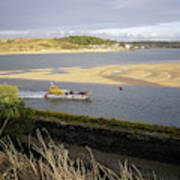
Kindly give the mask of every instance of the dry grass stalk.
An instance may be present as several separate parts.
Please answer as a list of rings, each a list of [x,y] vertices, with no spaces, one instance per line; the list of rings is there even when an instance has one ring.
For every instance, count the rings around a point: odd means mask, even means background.
[[[38,129],[37,134],[37,143],[33,143],[33,149],[42,156],[38,161],[35,157],[34,159],[32,152],[29,158],[24,154],[18,152],[15,148],[10,138],[7,138],[5,142],[5,140],[1,140],[0,144],[9,160],[12,166],[9,170],[4,172],[4,173],[1,177],[2,180],[13,179],[17,180],[26,178],[36,180],[36,179],[49,180],[108,180],[106,179],[113,180],[143,180],[143,177],[140,171],[134,166],[129,167],[128,163],[120,164],[120,172],[121,173],[117,174],[111,170],[100,164],[96,161],[92,153],[90,148],[86,147],[90,154],[90,158],[89,167],[83,160],[79,159],[73,160],[69,158],[68,150],[65,149],[63,145],[56,145],[54,141],[48,136],[49,142],[45,141],[40,131]]]

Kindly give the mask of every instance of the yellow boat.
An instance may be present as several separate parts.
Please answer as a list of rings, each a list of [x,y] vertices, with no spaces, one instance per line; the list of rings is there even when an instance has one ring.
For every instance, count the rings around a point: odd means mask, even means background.
[[[54,99],[68,99],[83,100],[89,99],[89,96],[87,96],[91,93],[88,91],[81,92],[64,89],[61,89],[57,86],[53,84],[55,83],[51,83],[51,85],[49,89],[49,92],[44,95],[44,98],[49,99],[47,98]]]

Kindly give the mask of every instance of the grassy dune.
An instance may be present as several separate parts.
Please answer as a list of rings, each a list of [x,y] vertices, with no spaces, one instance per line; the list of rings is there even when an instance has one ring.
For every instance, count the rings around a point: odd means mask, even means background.
[[[83,46],[79,45],[66,41],[58,39],[27,39],[21,38],[19,39],[14,39],[0,40],[0,51],[1,53],[6,52],[8,53],[13,52],[41,52],[58,50],[67,49],[73,49],[84,48],[87,46]]]
[[[116,48],[112,48],[113,45],[118,42],[108,40],[104,40],[100,38],[91,37],[85,36],[69,36],[71,37],[56,39],[58,38],[50,39],[27,39],[23,38],[15,39],[8,39],[0,40],[0,54],[13,54],[42,53],[61,53],[90,52],[97,52],[122,50],[123,49]],[[91,48],[93,47],[88,45],[97,45],[97,47],[95,48]]]

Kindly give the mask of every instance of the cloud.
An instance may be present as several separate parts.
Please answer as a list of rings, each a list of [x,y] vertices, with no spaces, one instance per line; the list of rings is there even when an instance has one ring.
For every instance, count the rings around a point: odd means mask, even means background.
[[[108,23],[116,23],[119,27],[124,28],[135,26],[142,26],[169,22],[174,21],[180,21],[180,0],[158,0],[154,1],[150,0],[55,0],[51,1],[47,0],[33,0],[29,1],[19,0],[10,0],[1,0],[0,3],[0,30],[4,30],[9,29],[9,30],[38,29],[53,27],[72,26],[76,26],[80,24],[86,25],[87,23],[90,25]]]
[[[131,7],[136,8],[137,6],[141,6],[146,2],[151,0],[116,0],[113,2],[113,6],[115,9],[130,8]]]
[[[31,33],[30,32],[29,30],[2,30],[4,31],[0,31],[0,36],[16,36],[21,35],[19,36],[23,35],[27,35]]]
[[[39,29],[25,30],[14,30],[0,31],[0,38],[15,38],[19,37],[30,38],[51,38],[58,37],[56,38],[72,35],[86,35],[100,37],[108,39],[112,39],[122,41],[128,41],[149,40],[170,40],[168,41],[180,40],[180,22],[173,22],[169,23],[157,24],[151,26],[147,26],[133,27],[125,28],[115,27],[117,26],[115,23],[113,28],[113,24],[104,24],[86,25],[71,26],[67,26],[56,28]]]
[[[117,40],[126,40],[130,41],[139,40],[180,40],[180,39],[176,39],[179,37],[180,33],[180,23],[178,22],[173,22],[171,23],[159,24],[151,26],[132,27],[130,28],[118,28],[102,29],[96,30],[92,33],[95,34],[97,34],[105,36],[105,35]]]

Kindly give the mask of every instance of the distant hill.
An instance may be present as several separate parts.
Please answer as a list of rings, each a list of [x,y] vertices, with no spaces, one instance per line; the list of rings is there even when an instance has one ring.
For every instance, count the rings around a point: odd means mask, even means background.
[[[27,53],[62,53],[66,51],[72,52],[72,50],[75,52],[80,51],[85,52],[109,52],[116,51],[129,50],[133,50],[151,48],[180,48],[180,42],[176,42],[156,41],[149,41],[127,42],[121,42],[110,40],[108,40],[96,37],[86,36],[70,36],[68,37],[61,38],[45,39],[29,39],[25,38],[11,39],[4,39],[0,40],[0,54]]]

